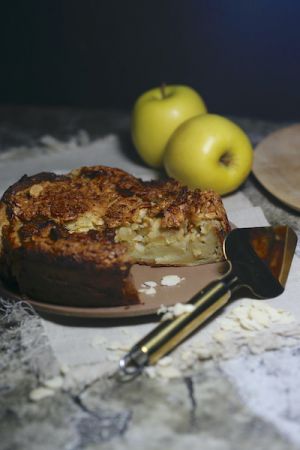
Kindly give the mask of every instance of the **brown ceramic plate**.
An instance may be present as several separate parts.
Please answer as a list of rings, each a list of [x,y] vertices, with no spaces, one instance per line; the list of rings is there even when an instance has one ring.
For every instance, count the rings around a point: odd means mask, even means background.
[[[155,295],[148,295],[140,293],[141,304],[127,306],[113,307],[75,307],[51,304],[36,301],[17,293],[0,283],[0,294],[4,297],[15,301],[22,300],[27,302],[35,308],[38,312],[49,313],[61,316],[77,317],[84,318],[125,318],[150,315],[156,313],[160,305],[171,306],[179,302],[185,303],[208,283],[217,278],[226,271],[226,262],[189,267],[150,267],[139,265],[134,265],[132,269],[132,273],[136,287],[140,290],[142,282],[149,281],[155,281],[157,284]],[[166,275],[177,275],[181,278],[185,278],[178,285],[169,287],[160,285],[160,280]]]

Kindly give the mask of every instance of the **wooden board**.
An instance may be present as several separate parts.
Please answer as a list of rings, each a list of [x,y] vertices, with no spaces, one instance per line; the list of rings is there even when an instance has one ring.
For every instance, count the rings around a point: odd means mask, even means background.
[[[260,183],[273,195],[282,202],[295,210],[300,211],[300,123],[277,131],[271,134],[261,141],[255,150],[254,157],[253,173]]]
[[[118,319],[156,314],[160,305],[171,306],[179,302],[185,303],[211,281],[221,276],[226,271],[227,265],[225,262],[189,267],[158,267],[154,268],[140,265],[134,265],[132,269],[132,273],[135,285],[137,289],[141,288],[141,284],[146,281],[154,281],[157,283],[156,294],[152,296],[140,293],[141,304],[117,307],[76,307],[50,304],[36,301],[15,292],[0,282],[0,295],[3,297],[13,301],[25,301],[32,305],[39,312],[54,314],[54,315],[85,318],[107,318]],[[180,284],[170,287],[160,285],[161,278],[166,275],[177,275],[184,279]]]

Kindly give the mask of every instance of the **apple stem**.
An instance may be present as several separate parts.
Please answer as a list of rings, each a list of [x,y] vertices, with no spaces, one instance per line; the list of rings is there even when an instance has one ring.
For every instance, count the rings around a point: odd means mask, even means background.
[[[166,93],[166,89],[165,91],[166,85],[165,83],[162,83],[160,87],[160,91],[161,91],[162,98],[165,98],[167,96]]]

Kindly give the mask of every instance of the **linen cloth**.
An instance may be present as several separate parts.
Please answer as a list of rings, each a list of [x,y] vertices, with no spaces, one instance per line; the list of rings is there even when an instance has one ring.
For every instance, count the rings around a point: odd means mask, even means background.
[[[68,142],[62,143],[49,136],[42,138],[40,144],[35,147],[14,149],[0,155],[0,189],[1,193],[25,173],[29,175],[42,171],[51,171],[62,172],[84,165],[93,165],[98,164],[121,168],[143,179],[159,178],[160,174],[155,170],[150,169],[130,158],[123,149],[120,141],[117,136],[113,135],[91,142],[86,133],[82,132]],[[109,321],[94,322],[86,320],[84,325],[76,326],[76,320],[63,324],[48,320],[43,320],[44,328],[56,356],[62,365],[77,367],[93,365],[97,371],[98,376],[115,368],[120,355],[120,350],[124,352],[139,339],[151,330],[157,324],[142,319],[130,325],[126,325],[121,321],[116,325]],[[252,206],[249,200],[240,192],[224,198],[224,203],[230,221],[238,227],[263,226],[268,224],[260,208]],[[280,297],[267,301],[276,308],[281,307],[295,315],[300,322],[300,304],[299,300],[300,284],[300,258],[295,255],[285,292]],[[202,330],[202,334],[208,330],[210,325]]]
[[[114,369],[120,356],[141,338],[155,327],[156,323],[145,323],[142,318],[140,323],[136,323],[132,325],[124,325],[121,320],[118,325],[110,325],[109,321],[100,324],[90,325],[87,320],[83,326],[64,325],[45,320],[43,321],[46,333],[57,357],[62,364],[73,366],[96,364],[98,373],[105,373]],[[239,227],[258,226],[268,225],[261,208],[249,206],[245,208],[248,200],[240,193],[227,198],[224,201],[230,221]],[[299,300],[300,284],[300,258],[295,255],[292,265],[287,285],[283,294],[277,298],[266,301],[276,308],[282,308],[291,313],[300,320],[300,304]],[[232,307],[238,305],[239,300],[226,307],[219,317],[223,315]],[[199,333],[207,333],[212,324],[199,330]],[[191,343],[188,341],[182,345],[186,346]],[[196,336],[190,339],[197,339]]]

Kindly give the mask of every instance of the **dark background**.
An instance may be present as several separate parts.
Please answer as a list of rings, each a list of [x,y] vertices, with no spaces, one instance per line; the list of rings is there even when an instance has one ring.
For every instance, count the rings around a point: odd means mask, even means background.
[[[173,1],[119,0],[27,1],[12,1],[1,3],[0,26],[0,60],[0,104],[57,105],[100,108],[118,108],[129,110],[138,95],[162,82],[187,84],[198,90],[203,96],[211,112],[275,119],[300,119],[300,3],[296,0],[193,0]]]

